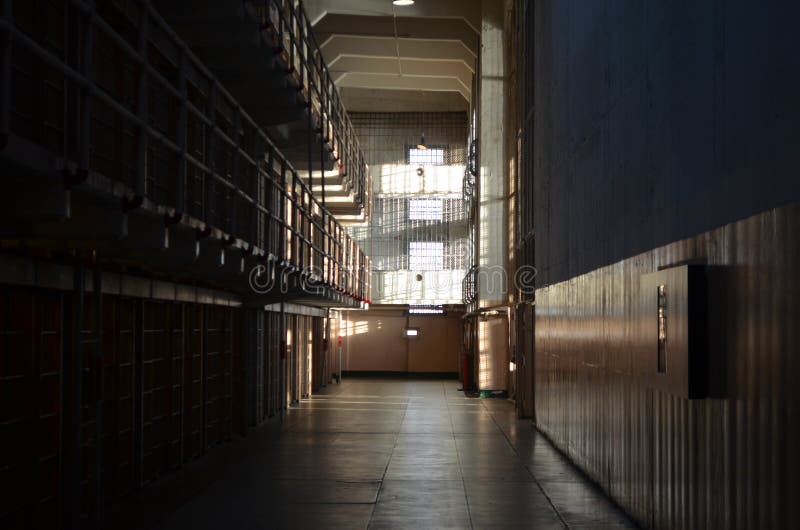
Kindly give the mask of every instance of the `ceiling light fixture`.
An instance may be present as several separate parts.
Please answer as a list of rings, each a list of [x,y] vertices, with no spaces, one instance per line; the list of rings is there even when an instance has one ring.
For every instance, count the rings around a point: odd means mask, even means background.
[[[393,5],[400,6],[407,6],[415,4],[414,0],[393,0]]]
[[[427,148],[425,141],[424,132],[421,137],[420,143],[417,146],[418,149],[422,150],[426,150]]]

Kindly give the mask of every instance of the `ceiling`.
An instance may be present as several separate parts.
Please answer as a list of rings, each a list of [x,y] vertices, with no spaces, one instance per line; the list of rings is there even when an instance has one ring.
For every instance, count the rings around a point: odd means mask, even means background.
[[[390,0],[306,0],[303,5],[314,26],[315,37],[349,111],[415,111],[466,110],[471,100],[472,78],[479,49],[481,0],[417,0],[413,6],[394,6]]]

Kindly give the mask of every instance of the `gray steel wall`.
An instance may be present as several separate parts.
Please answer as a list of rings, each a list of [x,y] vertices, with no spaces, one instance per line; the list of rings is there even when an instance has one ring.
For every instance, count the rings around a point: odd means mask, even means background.
[[[658,0],[618,1],[546,0],[526,4],[534,13],[534,61],[531,74],[535,92],[535,150],[534,171],[536,250],[539,286],[557,282],[677,240],[698,234],[800,198],[800,179],[797,175],[797,127],[800,120],[800,56],[797,52],[796,22],[800,16],[800,4],[789,1],[714,0],[699,2]]]

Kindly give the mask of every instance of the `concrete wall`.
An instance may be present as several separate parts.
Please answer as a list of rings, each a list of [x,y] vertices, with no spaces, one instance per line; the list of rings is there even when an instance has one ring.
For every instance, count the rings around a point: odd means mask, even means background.
[[[343,312],[343,323],[339,327],[343,340],[343,357],[344,371],[363,371],[413,373],[445,373],[450,374],[458,372],[461,343],[461,313],[450,313],[445,316],[405,316],[404,310],[395,308],[374,308],[369,311],[355,311]],[[403,337],[403,330],[407,327],[419,328],[419,336],[414,339]]]
[[[503,2],[483,1],[482,7],[481,48],[479,56],[478,91],[478,147],[479,151],[478,206],[478,263],[490,276],[494,272],[506,269],[508,256],[507,195],[508,191],[505,152],[505,119],[507,86],[504,46],[505,36]],[[507,287],[504,282],[480,281],[477,286],[480,306],[491,306],[507,302]]]
[[[535,144],[536,258],[539,286],[561,281],[647,250],[706,231],[800,198],[800,182],[796,172],[797,126],[800,120],[800,58],[796,43],[796,22],[800,14],[800,3],[785,1],[756,2],[744,0],[698,2],[557,0],[536,2],[530,9],[535,8],[535,71]]]

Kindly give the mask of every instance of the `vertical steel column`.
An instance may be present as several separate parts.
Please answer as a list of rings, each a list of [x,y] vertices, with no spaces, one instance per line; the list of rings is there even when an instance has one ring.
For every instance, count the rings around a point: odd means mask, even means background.
[[[76,256],[76,261],[73,268],[72,333],[71,337],[72,363],[71,377],[72,381],[72,393],[71,397],[72,413],[71,424],[69,429],[71,456],[71,465],[69,469],[67,509],[69,514],[67,525],[73,529],[79,529],[81,525],[81,491],[82,457],[81,436],[82,432],[83,380],[83,352],[81,336],[83,325],[83,307],[85,287],[85,271],[83,265]]]
[[[234,346],[236,343],[234,332],[234,309],[229,306],[226,310],[226,325],[225,329],[228,337],[227,345],[228,351],[228,384],[227,389],[223,389],[223,396],[227,396],[228,407],[227,408],[227,417],[223,440],[231,441],[233,432],[234,402],[234,382],[235,378],[234,365]],[[223,373],[223,381],[225,380]]]
[[[265,413],[264,417],[272,417],[275,413],[277,406],[277,398],[280,391],[280,384],[277,380],[278,366],[278,353],[276,345],[277,333],[276,316],[274,312],[270,312],[265,315],[265,323],[264,327],[265,337],[265,392],[267,396]]]
[[[291,200],[293,204],[292,215],[292,237],[293,243],[297,241],[297,244],[292,246],[293,260],[295,264],[301,264],[303,261],[303,246],[299,240],[297,233],[301,231],[301,229],[298,225],[297,219],[300,208],[298,207],[297,194],[297,182],[298,178],[296,173],[292,170]],[[293,255],[295,250],[297,251],[297,256]]]
[[[234,114],[233,120],[234,136],[232,139],[234,141],[232,174],[233,176],[234,186],[238,189],[242,189],[243,179],[241,173],[240,155],[239,150],[241,145],[242,127],[242,121],[241,116],[242,112],[241,107],[237,104],[233,110]],[[238,214],[239,198],[237,193],[233,193],[231,202],[230,225],[226,228],[232,241],[236,237],[238,229]],[[253,194],[248,189],[248,195]]]
[[[287,409],[288,411],[288,406],[294,404],[297,384],[296,364],[296,345],[297,339],[295,331],[296,331],[296,319],[292,318],[291,324],[287,326],[291,333],[292,342],[287,346],[288,378],[289,385],[288,386],[288,394]]]
[[[338,365],[338,373],[337,384],[340,384],[343,378],[343,373],[342,350],[342,346],[341,342],[337,339],[337,343],[339,360]],[[346,320],[345,326],[349,325],[349,320]],[[345,313],[348,319],[349,319],[349,313]],[[341,336],[341,331],[339,333]]]
[[[185,43],[181,48],[180,53],[178,79],[178,91],[180,95],[180,101],[178,131],[178,142],[179,156],[176,189],[175,206],[175,216],[177,220],[185,210],[186,200],[187,157],[188,113],[187,73],[188,65],[188,53]]]
[[[78,153],[78,173],[80,178],[88,177],[90,157],[91,113],[91,102],[95,88],[92,73],[93,66],[92,61],[94,50],[94,17],[96,16],[94,2],[88,2],[89,13],[85,15],[86,27],[83,54],[80,70],[88,83],[81,89],[81,103]]]
[[[308,91],[307,104],[311,109],[312,96],[311,91],[311,79],[308,60],[307,30],[303,16],[305,11],[302,7],[302,1],[299,0],[295,7],[295,15],[297,27],[300,65],[301,71],[300,70],[301,89],[305,88]]]
[[[217,131],[216,120],[216,103],[218,88],[216,80],[213,80],[210,86],[206,113],[210,123],[208,127],[207,136],[206,165],[212,171],[216,171],[216,163],[215,152]],[[214,178],[210,173],[204,176],[204,185],[205,195],[203,207],[203,221],[209,224],[212,215],[214,204]]]
[[[321,201],[323,208],[323,212],[326,207],[325,180],[324,170],[325,164],[325,143],[327,139],[327,130],[326,117],[328,113],[327,108],[327,92],[328,90],[327,79],[323,86],[321,78],[317,84],[325,87],[319,93],[320,99],[320,171],[321,191]],[[322,62],[323,60],[320,52],[318,50],[317,55],[319,61]],[[320,69],[320,78],[323,74],[322,69]]]
[[[146,170],[148,134],[147,128],[149,111],[148,104],[148,54],[149,0],[143,0],[141,8],[141,21],[140,19],[137,51],[142,59],[138,81],[138,98],[137,115],[139,119],[136,170],[135,192],[138,197],[144,197],[146,190]]]
[[[279,46],[279,50],[282,50],[283,46],[283,35],[285,28],[284,29],[285,5],[285,0],[271,0],[277,2],[279,11],[278,22],[278,32]]]
[[[323,332],[322,370],[321,388],[326,388],[328,381],[328,358],[330,347],[330,308],[326,308],[325,325]]]
[[[289,2],[288,16],[289,15],[288,25],[289,41],[289,49],[290,61],[287,73],[292,74],[295,70],[295,57],[296,53],[295,49],[296,45],[294,37],[294,9]],[[287,5],[285,0],[280,1],[284,6]]]
[[[250,346],[245,356],[245,379],[246,383],[245,418],[245,429],[251,425],[257,425],[264,414],[263,399],[262,399],[266,383],[263,379],[264,375],[263,367],[264,359],[264,309],[246,310],[251,315],[250,322],[251,326],[244,329],[245,334],[242,343]]]
[[[281,301],[280,308],[280,343],[281,347],[280,356],[281,365],[280,386],[281,395],[279,400],[280,408],[280,420],[282,425],[284,420],[286,407],[287,407],[286,395],[287,391],[287,361],[286,356],[287,358],[286,323],[285,303]]]
[[[4,149],[8,142],[8,138],[10,133],[10,108],[11,102],[10,98],[11,82],[11,58],[13,19],[13,0],[3,0],[2,5],[2,12],[0,16],[4,25],[0,37],[0,150]]]
[[[279,221],[282,225],[286,224],[286,203],[288,196],[287,169],[287,163],[285,158],[282,158],[281,163],[281,183],[283,193],[280,193],[280,204],[279,208],[280,212]],[[287,243],[288,231],[282,226],[281,230],[282,234],[280,238],[281,252],[281,259],[285,261],[287,260],[287,251],[286,247]]]
[[[272,217],[274,214],[273,201],[272,167],[273,163],[272,158],[272,152],[269,148],[265,154],[265,160],[266,170],[265,175],[260,176],[260,180],[263,184],[263,193],[262,197],[264,206],[267,212],[263,215],[264,221],[263,231],[264,241],[263,248],[268,249],[269,254],[273,253],[272,238]]]
[[[102,277],[102,270],[100,260],[95,253],[95,261],[93,271],[93,291],[95,310],[95,359],[97,370],[95,376],[96,392],[94,405],[95,425],[95,467],[93,488],[94,492],[94,520],[95,528],[100,529],[102,525],[103,492],[102,483],[102,437],[103,381],[104,374],[102,344],[103,324]]]
[[[201,394],[202,403],[201,410],[201,446],[201,454],[205,454],[207,449],[207,428],[208,412],[207,408],[208,396],[208,382],[207,378],[208,372],[208,332],[210,316],[213,312],[208,305],[203,305],[201,312],[201,324],[200,326],[201,332]]]
[[[135,300],[134,347],[134,429],[134,481],[136,488],[141,487],[143,479],[143,422],[144,414],[143,391],[143,372],[144,326],[143,299]]]
[[[179,461],[181,465],[186,461],[186,396],[188,392],[187,387],[186,359],[188,354],[186,345],[188,336],[186,322],[187,318],[186,313],[186,304],[181,304],[181,309],[180,313],[181,317],[181,333],[182,337],[181,342],[182,346],[181,351],[181,360],[180,365],[181,381],[180,404],[181,417],[180,426],[180,452]]]
[[[307,134],[307,152],[308,174],[308,186],[311,193],[311,197],[308,215],[313,225],[313,137],[314,133],[313,122],[313,101],[311,77],[308,63],[305,62],[305,69],[308,80],[308,93],[306,105],[308,115]],[[311,264],[313,267],[313,252],[311,255]],[[301,40],[303,34],[302,23],[301,25]],[[306,61],[308,60],[308,55],[306,52],[305,57]],[[310,237],[311,230],[308,232]]]

